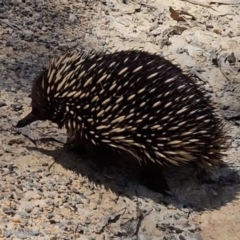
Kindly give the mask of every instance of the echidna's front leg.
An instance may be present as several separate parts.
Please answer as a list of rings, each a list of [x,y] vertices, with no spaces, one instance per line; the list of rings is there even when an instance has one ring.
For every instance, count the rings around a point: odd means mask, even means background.
[[[150,166],[147,166],[145,165],[141,167],[140,176],[140,180],[143,185],[152,190],[156,192],[161,193],[168,196],[171,196],[170,191],[170,189],[164,175],[160,168],[156,168],[156,165],[155,167],[150,164]]]
[[[85,155],[87,152],[85,147],[82,143],[77,137],[76,135],[69,137],[68,135],[67,139],[66,144],[65,142],[64,147],[68,150],[80,155]]]

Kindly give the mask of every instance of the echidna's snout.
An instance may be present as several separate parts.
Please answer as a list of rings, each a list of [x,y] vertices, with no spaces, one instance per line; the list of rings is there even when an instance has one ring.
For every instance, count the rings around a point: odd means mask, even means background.
[[[38,118],[36,116],[35,117],[31,111],[30,113],[23,118],[24,119],[19,120],[15,127],[17,128],[21,128],[26,126],[38,120]]]

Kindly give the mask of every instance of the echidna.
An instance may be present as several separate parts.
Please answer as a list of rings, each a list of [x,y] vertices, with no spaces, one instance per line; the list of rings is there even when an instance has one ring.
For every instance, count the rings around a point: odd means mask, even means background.
[[[205,167],[223,164],[222,156],[226,148],[226,139],[224,125],[218,116],[215,108],[211,101],[195,82],[182,72],[181,69],[162,57],[144,51],[131,50],[127,51],[117,51],[113,53],[92,52],[85,54],[80,52],[66,53],[50,61],[49,65],[34,81],[31,95],[32,101],[32,111],[24,118],[17,123],[16,127],[23,127],[37,120],[49,120],[57,124],[59,128],[66,127],[69,141],[78,141],[92,149],[101,147],[130,155],[137,160],[144,166],[152,166],[177,165],[192,163]]]

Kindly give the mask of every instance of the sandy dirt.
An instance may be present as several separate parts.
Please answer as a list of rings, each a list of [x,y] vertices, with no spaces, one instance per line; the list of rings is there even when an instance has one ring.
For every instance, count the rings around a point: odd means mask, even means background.
[[[178,0],[154,0],[130,1],[104,0],[98,1],[70,0],[1,0],[0,5],[0,232],[0,239],[74,239],[85,240],[101,239],[178,240],[240,240],[240,202],[239,198],[240,142],[239,119],[240,83],[240,6],[222,5],[213,5],[210,9]],[[230,168],[214,169],[210,179],[198,182],[195,178],[192,169],[175,170],[166,172],[166,176],[172,191],[172,197],[167,197],[153,192],[141,185],[138,181],[131,177],[132,173],[129,169],[119,169],[109,166],[100,166],[86,156],[64,149],[65,132],[49,122],[39,122],[22,129],[14,129],[11,125],[30,111],[29,95],[32,81],[49,58],[64,50],[72,49],[113,51],[117,49],[141,49],[158,53],[173,61],[203,84],[219,105],[220,113],[230,129],[229,134],[233,144],[225,160],[231,163]],[[182,21],[176,21],[176,17],[182,17]],[[172,18],[169,7],[173,9]]]

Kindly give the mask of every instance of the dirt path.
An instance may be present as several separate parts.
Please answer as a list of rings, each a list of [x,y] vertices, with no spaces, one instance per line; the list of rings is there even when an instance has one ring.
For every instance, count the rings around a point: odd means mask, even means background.
[[[215,10],[176,0],[134,1],[100,0],[102,1],[34,0],[0,1],[0,193],[0,239],[73,239],[86,240],[95,239],[106,240],[110,239],[171,240],[197,239],[212,240],[240,240],[240,202],[237,198],[239,189],[240,152],[239,148],[240,138],[239,124],[240,68],[240,6],[213,5]],[[32,81],[48,58],[63,50],[73,48],[102,50],[108,50],[137,48],[161,54],[178,64],[184,69],[200,77],[209,91],[220,105],[221,113],[231,128],[232,147],[226,160],[232,162],[232,167],[228,169],[214,170],[211,181],[199,183],[192,176],[191,170],[184,169],[181,173],[168,172],[168,180],[173,192],[173,197],[169,198],[154,193],[130,179],[131,172],[106,166],[101,168],[88,159],[63,149],[61,143],[38,140],[51,137],[63,142],[65,138],[65,131],[59,131],[53,124],[39,122],[19,131],[11,127],[12,122],[17,121],[29,111],[30,107],[29,93]],[[176,11],[183,10],[191,15],[183,15],[186,21],[177,22],[170,15],[169,6]]]

